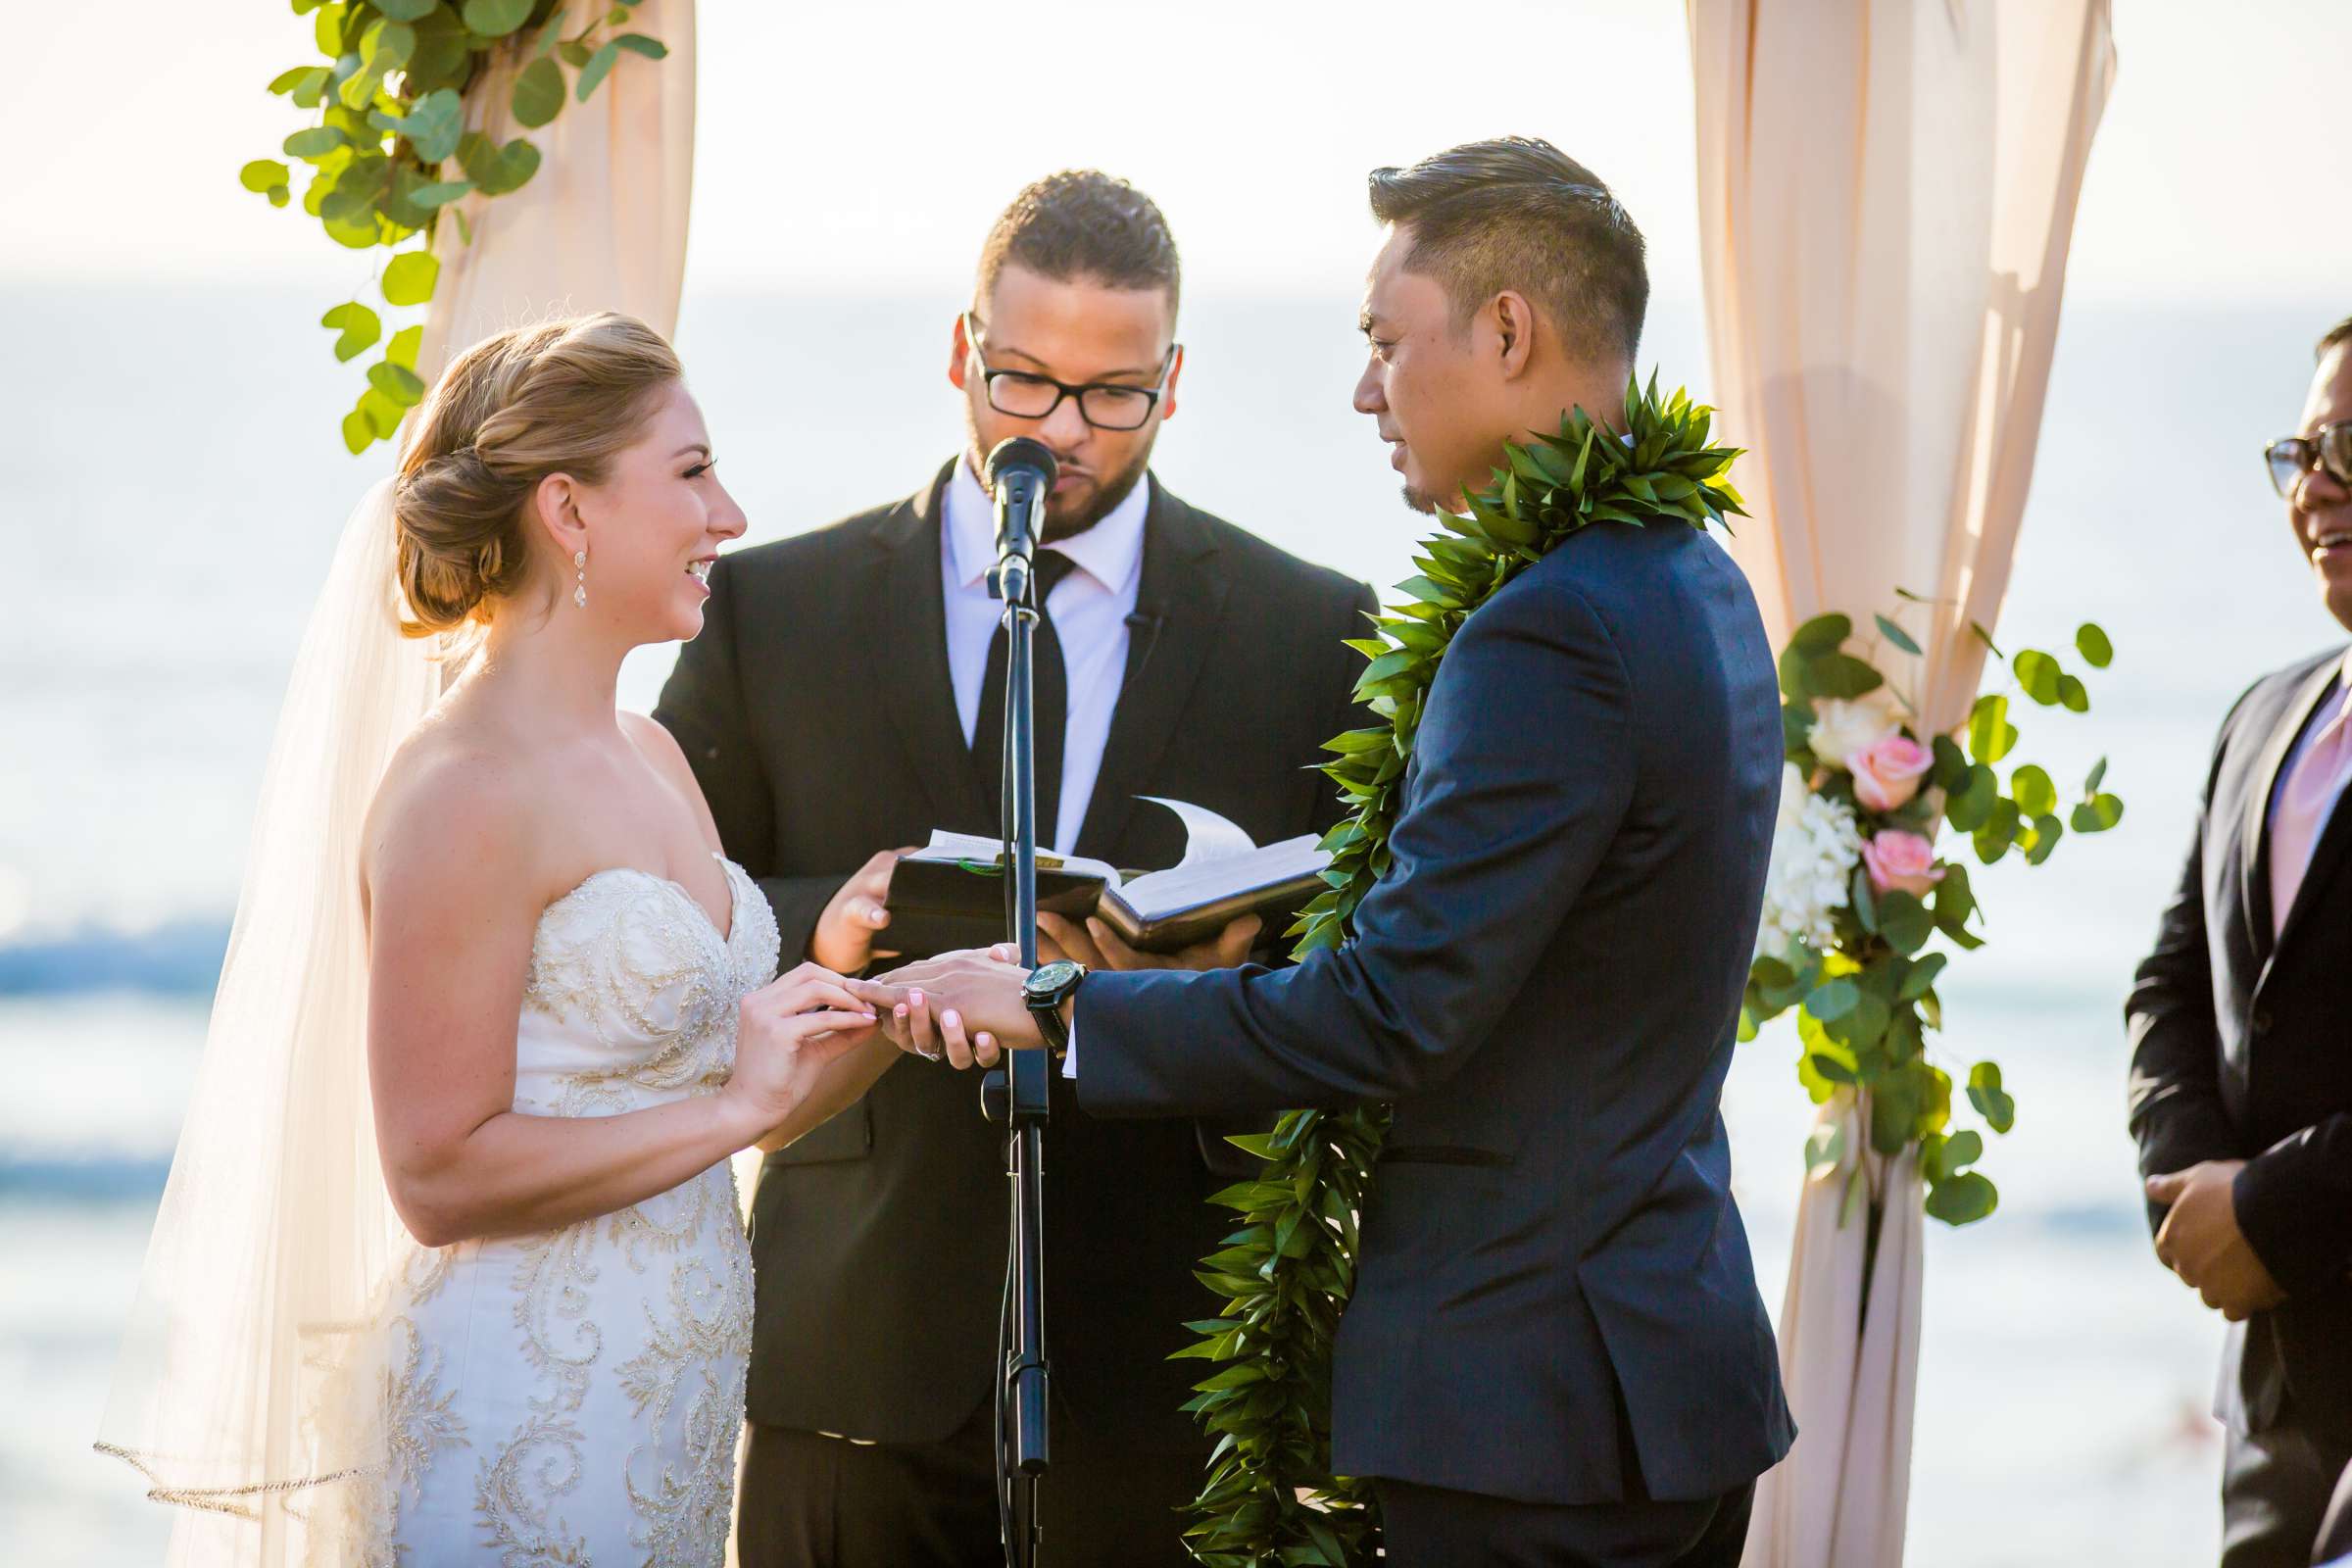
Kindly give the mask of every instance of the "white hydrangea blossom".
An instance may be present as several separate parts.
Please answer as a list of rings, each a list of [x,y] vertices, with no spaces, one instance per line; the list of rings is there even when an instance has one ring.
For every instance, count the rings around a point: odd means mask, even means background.
[[[1804,774],[1792,763],[1785,764],[1783,795],[1771,851],[1762,920],[1755,951],[1757,956],[1782,956],[1791,939],[1802,939],[1817,950],[1827,950],[1834,938],[1833,914],[1847,905],[1851,874],[1861,856],[1862,838],[1849,806],[1812,793]]]

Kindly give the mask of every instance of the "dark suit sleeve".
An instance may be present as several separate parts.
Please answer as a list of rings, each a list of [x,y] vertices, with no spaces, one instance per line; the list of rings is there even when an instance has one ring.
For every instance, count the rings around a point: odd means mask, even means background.
[[[754,877],[773,906],[786,956],[806,954],[819,914],[841,884],[841,877],[775,877],[774,800],[747,719],[737,653],[737,580],[728,558],[713,566],[702,634],[684,644],[653,715],[670,731],[687,758],[715,820],[724,850]]]
[[[2241,1169],[2233,1184],[2233,1208],[2240,1229],[2275,1280],[2292,1297],[2342,1286],[2352,1267],[2352,1114],[2338,1113],[2278,1142]]]
[[[1079,1100],[1091,1113],[1151,1115],[1348,1104],[1399,1098],[1446,1080],[1496,1026],[1601,858],[1632,801],[1635,773],[1629,678],[1605,627],[1566,583],[1504,594],[1469,619],[1446,656],[1418,735],[1418,792],[1392,831],[1393,867],[1357,910],[1358,941],[1280,972],[1255,966],[1199,974],[1150,971],[1092,975],[1076,997]]]
[[[2139,1168],[2143,1176],[2179,1171],[2205,1160],[2238,1156],[2239,1138],[2219,1095],[2218,1074],[2221,1049],[2215,1012],[2213,973],[2203,891],[2206,823],[2213,788],[2236,710],[2222,727],[2179,886],[2160,918],[2155,946],[2139,966],[2126,1004],[2127,1031],[2132,1054],[2128,1092],[2129,1126],[2139,1147]],[[2151,1231],[2161,1226],[2168,1205],[2148,1204]]]

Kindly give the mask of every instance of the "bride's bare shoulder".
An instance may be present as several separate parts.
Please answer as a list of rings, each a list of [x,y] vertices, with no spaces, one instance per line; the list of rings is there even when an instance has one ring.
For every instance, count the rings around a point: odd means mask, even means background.
[[[429,718],[402,742],[387,764],[370,807],[362,841],[362,875],[370,889],[413,872],[446,886],[449,879],[527,880],[539,849],[537,827],[547,794],[534,760],[476,727],[443,713]]]

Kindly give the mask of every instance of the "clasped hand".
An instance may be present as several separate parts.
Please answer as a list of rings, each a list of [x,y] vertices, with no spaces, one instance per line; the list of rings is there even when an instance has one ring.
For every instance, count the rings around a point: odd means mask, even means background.
[[[2145,1190],[2150,1200],[2172,1205],[2154,1240],[2159,1258],[2228,1320],[2235,1323],[2284,1300],[2284,1294],[2239,1229],[2234,1211],[2233,1181],[2246,1162],[2239,1160],[2205,1161],[2181,1171],[2148,1177]]]
[[[961,1068],[996,1066],[1005,1049],[1037,1049],[1045,1043],[1021,991],[1027,972],[1013,944],[943,955],[870,979],[847,982],[853,995],[876,1010],[883,1030],[902,1050]],[[1102,920],[1090,918],[1082,928],[1054,914],[1039,915],[1047,958],[1067,957],[1100,968],[1126,969],[1155,968],[1200,970],[1233,966],[1244,960],[1263,922],[1248,914],[1228,924],[1215,938],[1168,955],[1147,955],[1127,947]]]

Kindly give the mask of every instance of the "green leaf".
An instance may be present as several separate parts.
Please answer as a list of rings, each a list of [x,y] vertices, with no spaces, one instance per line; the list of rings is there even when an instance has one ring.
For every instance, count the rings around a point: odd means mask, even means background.
[[[271,80],[267,89],[271,95],[282,95],[291,91],[306,80],[320,68],[307,66],[294,68],[282,73]]]
[[[2043,863],[2053,854],[2065,831],[2063,825],[2055,815],[2045,813],[2034,817],[2032,825],[2033,840],[2028,853],[2028,863],[2035,865]]]
[[[1817,1176],[1834,1169],[1843,1161],[1847,1150],[1842,1122],[1829,1122],[1815,1126],[1807,1138],[1805,1152],[1805,1166],[1809,1176]]]
[[[290,169],[280,161],[264,159],[251,161],[244,165],[240,172],[240,181],[245,189],[267,195],[287,190],[290,182]]]
[[[559,45],[557,52],[562,59],[576,70],[585,67],[592,57],[592,53],[584,44],[567,40]]]
[[[1807,1057],[1807,1063],[1816,1074],[1832,1083],[1841,1085],[1852,1085],[1858,1081],[1854,1070],[1836,1058],[1825,1054],[1816,1053]]]
[[[410,251],[395,256],[385,269],[382,280],[382,290],[387,302],[395,306],[412,307],[424,304],[431,298],[438,277],[439,262],[429,251]]]
[[[322,317],[319,325],[338,330],[340,334],[334,346],[336,360],[346,363],[374,344],[380,336],[381,324],[376,312],[355,301],[331,307]]]
[[[2102,757],[2089,772],[2083,785],[2083,794],[2087,797],[2096,795],[2107,771],[2109,759]]]
[[[2069,823],[2076,832],[2088,834],[2106,831],[2119,823],[2124,813],[2124,803],[2114,795],[2101,793],[2074,807]]]
[[[2001,1070],[1995,1062],[1984,1061],[1972,1066],[1966,1093],[1971,1103],[1996,1133],[2005,1134],[2014,1126],[2015,1106],[2013,1099],[2003,1091]]]
[[[376,432],[363,412],[356,409],[344,416],[341,422],[341,433],[347,449],[354,456],[364,453],[377,438]]]
[[[516,78],[512,97],[512,112],[515,121],[523,126],[535,128],[551,122],[561,111],[564,98],[564,82],[562,69],[554,60],[542,58],[528,64]]]
[[[2111,664],[2113,658],[2113,646],[2107,634],[2095,623],[2085,622],[2079,628],[2076,639],[2076,647],[2087,664],[2095,668],[2104,669]]]
[[[411,369],[386,360],[369,368],[367,377],[373,388],[404,409],[414,406],[422,400],[425,389],[421,379]]]
[[[2013,669],[2028,696],[2041,706],[2056,706],[2060,699],[2060,682],[2064,672],[2052,657],[2037,650],[2022,650],[2013,662]]]
[[[2028,764],[2012,773],[2011,794],[2020,811],[2029,817],[2044,815],[2054,810],[2058,800],[2057,792],[2046,771],[2037,765]]]
[[[619,49],[616,41],[607,41],[593,53],[587,64],[579,69],[574,90],[577,101],[585,103],[618,59]]]
[[[2088,711],[2089,704],[2087,690],[2079,678],[2071,674],[2064,674],[2060,680],[2059,702],[2066,710],[2077,713]]]
[[[359,401],[359,411],[367,416],[379,439],[390,439],[396,433],[405,412],[404,408],[386,397],[371,384],[362,395]]]
[[[665,44],[650,36],[638,33],[623,33],[611,40],[612,46],[657,61],[666,58],[668,51]]]
[[[1932,1187],[1923,1207],[1929,1216],[1955,1227],[1972,1223],[1988,1217],[1997,1205],[1997,1191],[1989,1180],[1971,1170]]]
[[[461,14],[466,27],[475,33],[490,38],[505,37],[526,23],[533,8],[532,0],[465,0]]]
[[[1886,893],[1879,902],[1878,915],[1880,932],[1896,952],[1907,956],[1918,953],[1926,944],[1935,931],[1935,922],[1925,905],[1913,895],[1899,891]]]
[[[420,186],[410,192],[407,199],[416,207],[429,210],[436,209],[462,197],[473,189],[471,181],[458,180],[431,183]]]
[[[1880,631],[1886,641],[1906,654],[1918,656],[1923,652],[1916,641],[1897,624],[1883,613],[1875,617]]]
[[[408,326],[392,337],[386,346],[386,360],[414,371],[420,349],[423,328],[421,324]]]
[[[379,77],[404,67],[416,49],[416,32],[401,21],[386,19],[372,24],[363,36],[362,50],[368,72]]]
[[[439,0],[373,0],[376,9],[384,16],[398,22],[414,23],[421,20],[435,10]]]
[[[1805,681],[1813,695],[1849,700],[1860,697],[1884,685],[1884,676],[1871,664],[1855,657],[1840,653],[1814,656],[1805,665]]]
[[[281,148],[289,157],[313,161],[350,145],[348,138],[339,130],[322,125],[296,131],[285,138]]]
[[[2008,705],[2006,698],[1996,695],[1988,695],[1980,698],[1974,706],[1969,725],[1969,750],[1975,760],[1987,765],[1998,762],[2014,748],[2018,738],[2018,730],[2007,722]]]
[[[417,101],[406,118],[392,122],[392,127],[409,141],[419,162],[429,168],[456,154],[463,134],[463,100],[456,90],[442,87]]]
[[[1927,995],[1948,960],[1947,956],[1941,953],[1924,955],[1915,960],[1905,972],[1897,993],[1898,1000],[1905,1002],[1916,1002]]]
[[[1990,817],[1998,798],[1998,781],[1990,768],[1978,762],[1967,769],[1961,788],[1947,798],[1946,819],[1957,832],[1974,832]]]

